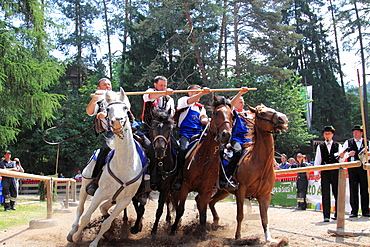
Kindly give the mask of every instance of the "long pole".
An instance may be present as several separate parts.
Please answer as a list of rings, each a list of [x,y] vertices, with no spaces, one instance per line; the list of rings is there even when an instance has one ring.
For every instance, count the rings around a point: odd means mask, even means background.
[[[165,91],[140,91],[136,92],[125,92],[126,95],[135,95],[152,94],[162,94],[167,92]],[[225,92],[236,91],[240,91],[243,89],[241,88],[224,88],[220,89],[210,89],[211,92]],[[200,90],[174,90],[174,93],[180,93],[197,92],[203,92],[203,89],[198,89]],[[249,91],[255,91],[258,89],[256,88],[248,88]],[[95,95],[93,94],[89,95],[92,97]]]
[[[359,89],[359,94],[361,110],[362,120],[364,135],[364,141],[365,159],[365,163],[368,163],[368,159],[367,134],[367,130],[365,114],[363,102],[362,97],[361,83],[360,80],[359,70],[357,68],[357,73]],[[368,183],[368,193],[370,193],[370,177],[369,175],[370,171],[366,170]]]

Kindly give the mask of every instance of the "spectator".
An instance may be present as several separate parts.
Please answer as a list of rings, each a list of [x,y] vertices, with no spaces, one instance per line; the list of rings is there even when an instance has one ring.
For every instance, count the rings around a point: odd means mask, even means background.
[[[2,176],[2,183],[3,189],[2,191],[4,199],[4,211],[15,210],[16,210],[15,206],[18,193],[17,184],[17,179],[12,177],[10,177]],[[5,169],[11,171],[24,172],[24,170],[21,165],[20,160],[16,157],[12,162],[11,157],[11,153],[8,149],[4,154],[4,158],[0,163],[0,169]]]
[[[77,174],[73,177],[76,179],[82,179],[82,175],[80,170],[78,170]]]
[[[288,162],[290,167],[288,168],[297,168],[298,167],[296,161],[293,157],[292,157],[288,159]]]
[[[286,154],[282,154],[281,157],[281,164],[279,166],[280,169],[289,169],[290,167],[289,163],[287,163],[287,156]]]
[[[297,199],[298,205],[296,209],[301,210],[306,210],[307,206],[306,197],[308,185],[308,182],[309,172],[300,172],[302,173],[297,173],[297,185],[296,183],[297,189]],[[297,168],[303,167],[307,167],[308,166],[306,162],[304,160],[304,156],[300,153],[298,153],[296,157],[297,159]]]
[[[369,198],[368,185],[367,170],[364,170],[362,165],[361,167],[348,168],[349,181],[350,193],[350,199],[351,211],[350,218],[354,218],[358,217],[359,205],[359,189],[360,187],[361,208],[362,212],[362,216],[370,217],[369,210]],[[346,154],[348,157],[348,161],[355,161],[360,160],[359,155],[361,151],[365,148],[363,136],[363,129],[361,125],[356,125],[352,128],[353,138],[345,141],[340,155],[342,159]],[[367,147],[369,147],[369,143],[368,141]]]
[[[274,161],[273,166],[275,170],[281,170],[281,168],[280,168],[278,163],[277,162],[275,158],[274,157]]]
[[[331,206],[330,185],[335,199],[335,211],[337,208],[338,182],[338,178],[339,170],[327,170],[325,171],[321,171],[321,175],[315,172],[315,181],[321,178],[322,200],[322,206],[323,210],[324,222],[330,222],[330,210]],[[325,126],[322,131],[325,141],[321,144],[317,146],[315,161],[314,165],[316,166],[329,164],[338,163],[339,152],[342,148],[340,144],[333,141],[333,137],[335,132],[334,126]],[[336,210],[334,214],[333,220],[337,220],[337,215]]]

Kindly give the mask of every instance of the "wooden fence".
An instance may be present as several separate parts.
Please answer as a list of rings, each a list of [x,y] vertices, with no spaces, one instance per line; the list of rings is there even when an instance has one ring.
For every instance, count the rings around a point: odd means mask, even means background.
[[[65,184],[65,197],[66,195],[65,202],[65,207],[68,208],[69,200],[70,189],[71,187],[72,200],[76,201],[76,180],[71,178],[57,178],[37,175],[6,170],[4,169],[0,169],[0,175],[2,176],[18,178],[23,179],[29,179],[34,180],[45,181],[46,187],[47,209],[47,219],[51,219],[52,217],[52,192],[53,182],[64,182]]]

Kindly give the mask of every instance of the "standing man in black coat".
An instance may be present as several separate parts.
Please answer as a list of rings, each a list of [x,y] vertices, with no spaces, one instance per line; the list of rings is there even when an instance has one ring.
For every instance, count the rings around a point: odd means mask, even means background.
[[[325,126],[322,131],[325,141],[317,147],[314,166],[338,163],[339,156],[339,152],[342,148],[340,144],[333,141],[335,130],[333,126]],[[337,209],[338,182],[339,170],[327,170],[325,171],[321,171],[321,176],[319,174],[315,172],[316,177],[315,179],[316,181],[321,177],[322,204],[324,220],[324,222],[329,222],[330,220],[331,197],[330,192],[330,184],[335,200],[335,209]],[[337,220],[337,215],[335,211],[333,220]]]
[[[368,189],[367,170],[364,170],[362,165],[361,167],[348,168],[349,179],[350,193],[350,204],[352,209],[349,217],[352,218],[358,217],[359,203],[359,187],[360,189],[361,204],[362,216],[370,217],[369,210],[369,194]],[[363,130],[362,126],[358,125],[354,125],[353,129],[352,127],[353,138],[346,140],[343,146],[340,156],[344,159],[345,153],[348,157],[348,161],[355,161],[359,160],[359,153],[364,150],[364,139],[362,138],[363,134]],[[369,142],[367,146],[369,147]]]

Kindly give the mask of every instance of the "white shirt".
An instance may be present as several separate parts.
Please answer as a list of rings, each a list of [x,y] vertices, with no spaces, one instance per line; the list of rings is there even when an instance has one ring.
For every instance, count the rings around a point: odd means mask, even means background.
[[[355,138],[355,140],[357,147],[357,148],[359,151],[362,145],[363,139],[364,138],[360,138],[360,140],[356,140]],[[346,150],[349,146],[348,140],[347,139],[343,145],[342,149],[340,150],[340,154],[341,153]],[[355,161],[354,157],[352,156],[350,157],[349,157],[348,161]],[[369,148],[369,143],[368,146]]]
[[[316,154],[314,164],[314,166],[317,166],[322,164],[322,159],[320,145],[318,145],[316,150]],[[325,139],[325,143],[329,153],[330,153],[333,142],[333,140],[330,140],[332,141],[328,143]],[[338,147],[339,152],[338,152],[334,154],[335,156],[339,155],[340,151],[341,150],[342,150],[342,145],[338,143],[339,145],[339,149]],[[314,174],[317,175],[319,174],[319,171],[314,171]]]
[[[173,116],[175,112],[175,106],[173,98],[169,96],[163,96],[156,99],[149,98],[149,94],[144,94],[143,97],[143,101],[146,102],[153,102],[154,106],[155,107],[159,108],[163,108],[164,103],[163,101],[163,97],[168,97],[169,99],[166,106],[165,110],[167,110],[167,111],[171,109],[171,116]],[[158,91],[153,88],[149,88],[146,92],[151,92]]]

